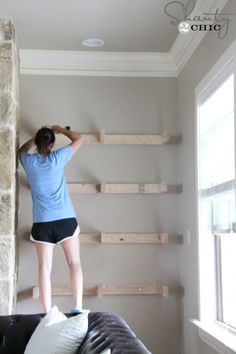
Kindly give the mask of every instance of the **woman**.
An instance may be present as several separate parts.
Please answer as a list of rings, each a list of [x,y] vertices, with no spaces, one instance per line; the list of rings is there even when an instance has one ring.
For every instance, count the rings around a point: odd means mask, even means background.
[[[77,236],[80,231],[75,212],[69,196],[64,174],[64,168],[67,163],[79,149],[83,142],[83,137],[78,133],[63,128],[57,125],[50,127],[43,127],[39,129],[35,137],[31,139],[21,146],[19,150],[21,163],[26,172],[31,189],[32,200],[33,204],[33,225],[31,231],[31,239],[35,244],[38,258],[39,270],[39,290],[41,299],[45,312],[49,311],[51,307],[51,282],[50,277],[52,265],[53,249],[55,244],[61,244],[69,267],[71,283],[75,304],[73,312],[79,313],[82,308],[83,282],[83,276],[80,258],[79,239]],[[68,137],[71,141],[69,145],[54,151],[51,150],[55,142],[55,133],[61,133]],[[33,154],[28,153],[35,143],[37,152]]]

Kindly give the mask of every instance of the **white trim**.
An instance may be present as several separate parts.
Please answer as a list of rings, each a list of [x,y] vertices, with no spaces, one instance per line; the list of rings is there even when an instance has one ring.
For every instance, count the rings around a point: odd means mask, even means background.
[[[104,52],[74,51],[41,50],[23,49],[20,50],[20,72],[24,75],[53,75],[76,76],[105,76],[122,77],[177,77],[180,73],[206,34],[207,32],[196,31],[196,32],[191,31],[187,34],[181,34],[179,33],[169,52],[164,53],[156,52]],[[217,9],[221,10],[228,0],[198,0],[194,10],[189,17],[193,18],[196,15],[202,15],[206,12],[214,13]]]
[[[208,88],[206,87],[210,85],[216,78],[234,59],[236,51],[236,39],[235,39],[220,58],[218,60],[208,73],[205,76],[198,85],[195,90],[195,93],[197,97],[199,95]]]
[[[178,35],[169,52],[174,61],[176,68],[176,75],[178,76],[202,40],[205,36],[207,32],[196,32],[190,31],[187,35],[179,34]],[[206,12],[215,12],[218,8],[220,12],[228,0],[198,0],[195,7],[194,11],[191,13],[190,17],[192,18],[196,15],[200,15]]]
[[[192,324],[193,323],[198,327],[199,337],[207,344],[215,350],[220,354],[235,354],[236,352],[236,337],[234,333],[226,328],[220,325],[216,322],[212,323],[205,323],[201,321],[192,320]]]
[[[202,198],[203,197],[207,197],[218,194],[220,193],[229,191],[235,188],[235,179],[222,183],[218,184],[213,186],[199,191]]]
[[[51,242],[43,241],[39,241],[34,239],[31,233],[30,238],[30,239],[32,242],[44,244],[49,244],[55,246],[55,244]]]
[[[216,321],[217,317],[215,292],[213,288],[214,286],[208,278],[209,285],[207,291],[206,288],[203,297],[210,296],[211,299],[204,308],[201,299],[202,296],[200,291],[202,280],[200,277],[201,258],[202,254],[198,251],[198,302],[199,307],[198,309],[200,321],[196,320],[190,320],[199,327],[199,335],[202,340],[221,354],[232,354],[236,352],[236,334],[228,329],[227,326],[223,326],[222,323]],[[236,40],[235,40],[201,81],[195,89],[195,113],[196,117],[195,122],[195,147],[198,153],[197,145],[198,146],[197,132],[198,106],[199,100],[201,95],[205,97],[211,87],[214,91],[215,84],[219,84],[219,76],[222,80],[222,75],[227,75],[227,71],[233,69],[236,73],[236,62],[235,58],[236,46]],[[198,175],[197,170],[198,158],[196,153],[195,169],[196,181],[196,189],[195,193],[197,206],[196,211],[196,226],[197,234],[199,235],[199,228],[198,223],[199,218],[198,213],[199,204],[198,197]],[[208,263],[211,256],[207,249],[206,238],[204,241],[204,250],[207,251]],[[199,250],[202,242],[200,236],[197,237],[198,249]],[[211,277],[215,279],[215,274]],[[205,310],[207,305],[207,312]]]
[[[169,53],[140,53],[104,52],[67,51],[45,50],[40,50],[20,49],[20,55],[21,61],[20,70],[21,74],[40,75],[57,75],[80,76],[129,76],[134,77],[138,76],[142,77],[169,76],[176,76],[176,68],[173,59]]]
[[[73,234],[73,235],[70,236],[65,238],[58,242],[56,243],[59,244],[60,244],[68,239],[78,236],[80,233],[80,228],[79,224],[78,224]]]

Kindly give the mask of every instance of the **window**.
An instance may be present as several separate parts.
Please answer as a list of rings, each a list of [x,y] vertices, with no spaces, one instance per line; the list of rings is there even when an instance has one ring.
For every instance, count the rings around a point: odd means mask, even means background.
[[[232,61],[204,87],[197,96],[197,169],[198,181],[197,185],[198,197],[198,224],[199,246],[199,278],[200,322],[213,324],[227,332],[231,332],[234,336],[234,341],[236,334],[236,227],[235,188],[235,89],[234,65]]]

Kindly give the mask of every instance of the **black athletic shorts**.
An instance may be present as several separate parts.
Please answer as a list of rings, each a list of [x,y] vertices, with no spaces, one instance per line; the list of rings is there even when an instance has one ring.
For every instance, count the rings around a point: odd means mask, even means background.
[[[74,236],[78,235],[80,231],[80,228],[77,222],[76,218],[68,218],[47,222],[42,222],[34,223],[31,230],[31,234],[30,239],[35,242],[57,244],[65,240]]]

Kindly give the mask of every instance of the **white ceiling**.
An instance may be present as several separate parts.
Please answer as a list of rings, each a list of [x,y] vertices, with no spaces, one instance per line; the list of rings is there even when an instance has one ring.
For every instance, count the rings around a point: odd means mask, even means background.
[[[171,25],[170,20],[164,13],[164,7],[171,0],[39,0],[0,0],[0,17],[11,17],[14,23],[20,47],[26,49],[70,50],[134,52],[169,52],[170,49],[178,34],[177,26]],[[105,41],[105,45],[97,49],[89,49],[80,44],[84,38],[100,38]],[[188,0],[181,0],[181,2],[186,4]]]
[[[178,76],[207,32],[203,31],[190,31],[186,34],[180,34],[176,26],[170,23],[170,18],[165,14],[164,9],[166,5],[171,4],[171,14],[177,18],[178,22],[184,20],[184,9],[188,8],[191,18],[198,17],[206,13],[214,13],[223,9],[228,0],[80,0],[0,0],[0,17],[11,18],[15,27],[20,48],[20,74],[40,75],[118,76],[157,77]],[[80,42],[86,38],[99,38],[105,41],[105,46],[97,48],[90,48],[82,46]]]

